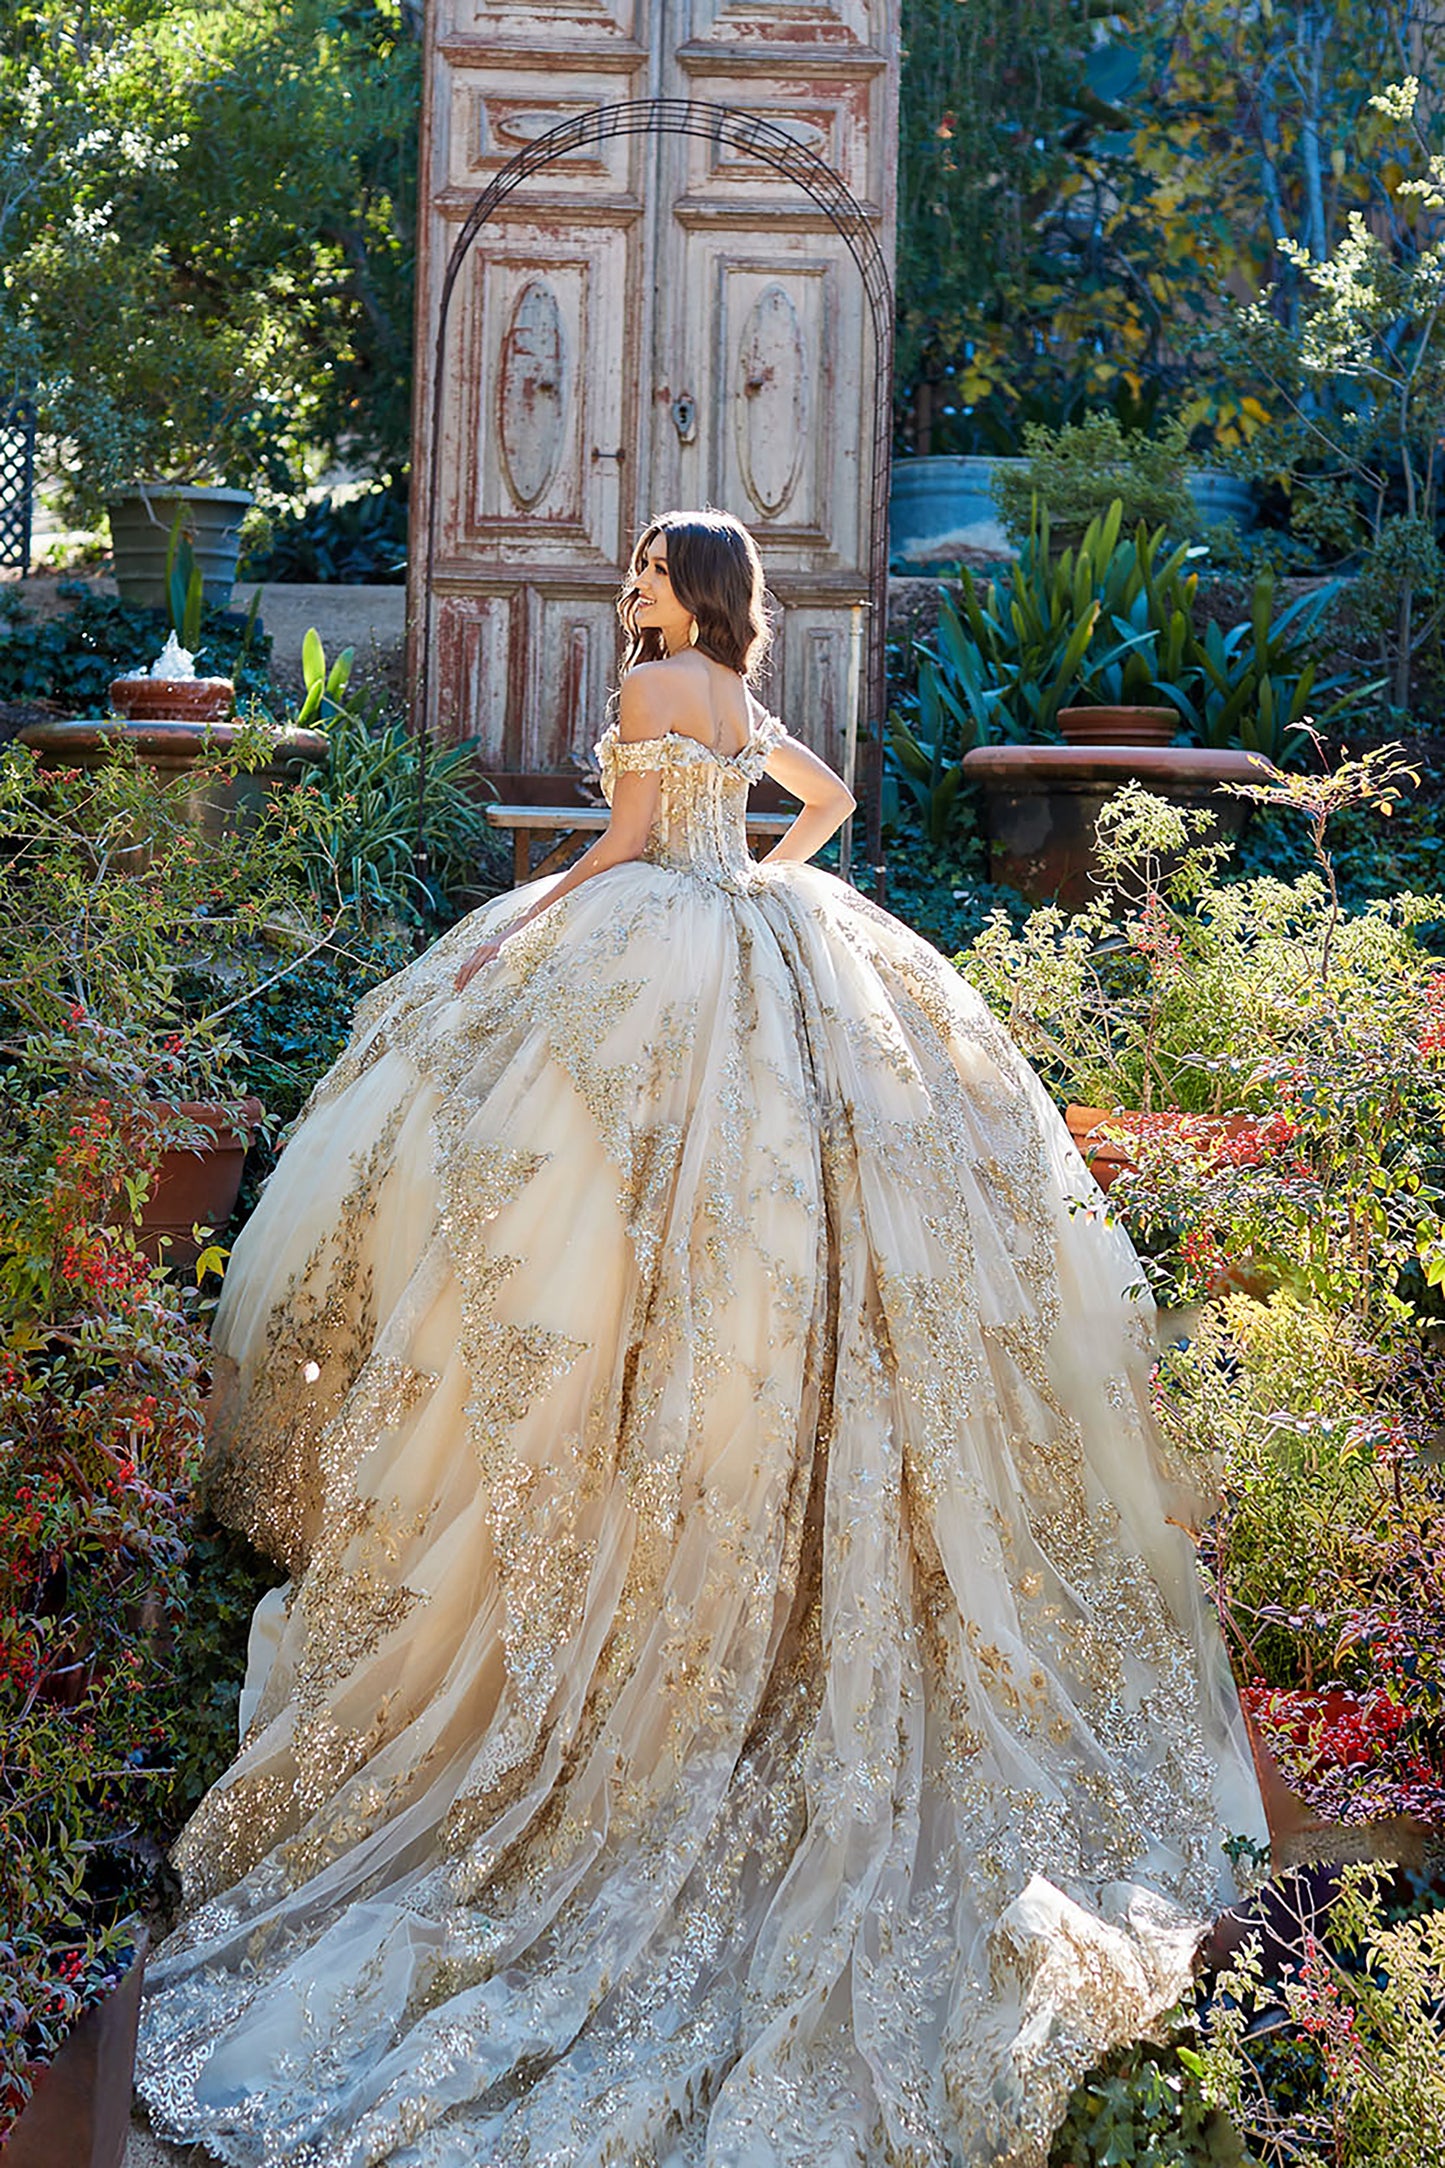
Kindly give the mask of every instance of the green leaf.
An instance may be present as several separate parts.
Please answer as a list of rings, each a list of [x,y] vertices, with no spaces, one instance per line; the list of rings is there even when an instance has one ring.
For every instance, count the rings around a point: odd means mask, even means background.
[[[354,647],[348,646],[339,654],[326,677],[325,684],[326,693],[332,700],[339,699],[348,684],[353,665],[355,652]]]

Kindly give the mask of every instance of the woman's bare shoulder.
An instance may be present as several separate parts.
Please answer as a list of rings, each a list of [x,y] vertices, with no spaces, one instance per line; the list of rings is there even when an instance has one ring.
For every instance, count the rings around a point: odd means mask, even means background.
[[[665,735],[672,727],[680,696],[684,695],[686,680],[677,667],[683,658],[667,657],[635,665],[621,680],[617,714],[618,733],[625,740],[636,740]]]

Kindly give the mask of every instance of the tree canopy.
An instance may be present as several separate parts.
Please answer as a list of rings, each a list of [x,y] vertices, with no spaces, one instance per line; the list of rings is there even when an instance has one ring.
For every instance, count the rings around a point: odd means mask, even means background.
[[[1265,0],[1246,8],[1225,0],[904,0],[904,106],[900,201],[900,379],[916,449],[1012,449],[1027,420],[1056,423],[1105,404],[1136,427],[1173,405],[1222,448],[1244,443],[1266,416],[1256,391],[1220,364],[1211,341],[1231,308],[1269,286],[1273,314],[1288,321],[1309,289],[1293,250],[1322,261],[1339,244],[1355,211],[1396,235],[1416,217],[1399,193],[1410,167],[1408,146],[1392,139],[1370,101],[1393,78],[1443,79],[1445,12],[1437,0]]]
[[[75,496],[92,511],[109,486],[134,478],[218,480],[291,492],[338,450],[371,467],[397,468],[407,457],[421,14],[405,0],[232,0],[228,5],[160,0],[19,0],[0,59],[0,341],[7,389],[34,388],[44,426],[73,450]]]

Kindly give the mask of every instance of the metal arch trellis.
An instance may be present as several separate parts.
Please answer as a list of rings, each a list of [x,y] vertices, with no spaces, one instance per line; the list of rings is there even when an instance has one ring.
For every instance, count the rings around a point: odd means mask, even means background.
[[[663,133],[716,141],[753,154],[802,188],[827,217],[844,242],[861,275],[875,339],[868,565],[870,599],[864,705],[868,722],[865,849],[878,889],[882,883],[881,817],[886,619],[887,527],[891,439],[893,296],[885,259],[868,216],[834,170],[774,121],[733,108],[680,99],[647,99],[590,109],[554,126],[518,152],[477,197],[455,238],[442,283],[434,351],[423,570],[423,620],[417,683],[418,747],[417,867],[424,877],[426,866],[424,817],[430,726],[429,703],[433,636],[433,577],[439,516],[445,349],[452,296],[464,262],[481,229],[521,183],[569,153],[625,135]]]

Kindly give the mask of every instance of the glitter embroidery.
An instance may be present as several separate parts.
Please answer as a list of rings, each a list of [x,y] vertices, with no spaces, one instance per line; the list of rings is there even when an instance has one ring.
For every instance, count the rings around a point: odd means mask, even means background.
[[[348,1048],[316,1091],[232,1258],[219,1315],[209,1496],[292,1576],[285,1622],[242,1752],[181,1837],[186,1916],[149,1968],[138,2078],[156,2130],[241,2168],[624,2168],[1041,2165],[1069,2085],[1106,2045],[1142,2030],[1185,1986],[1201,1923],[1229,1892],[1220,1838],[1261,1825],[1224,1661],[1177,1526],[1183,1493],[1148,1419],[1149,1310],[1122,1232],[1069,1204],[1094,1193],[1035,1077],[960,975],[905,927],[816,867],[752,862],[744,836],[745,798],[783,727],[766,717],[732,760],[684,737],[598,744],[605,793],[623,771],[659,774],[658,808],[644,857],[592,879],[518,933],[458,996],[458,962],[527,909],[529,889],[487,905],[362,1004]]]

